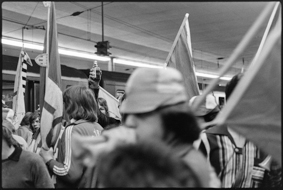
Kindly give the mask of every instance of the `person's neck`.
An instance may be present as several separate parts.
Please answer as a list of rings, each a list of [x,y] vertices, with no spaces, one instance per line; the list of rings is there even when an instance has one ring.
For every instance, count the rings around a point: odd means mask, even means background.
[[[236,143],[237,147],[243,148],[243,145],[244,147],[246,141],[245,137],[244,137],[229,127],[227,127],[227,128],[229,132],[233,138],[235,143]]]
[[[8,158],[15,150],[15,147],[12,145],[10,148],[9,146],[5,144],[6,145],[2,145],[2,160],[4,160]]]

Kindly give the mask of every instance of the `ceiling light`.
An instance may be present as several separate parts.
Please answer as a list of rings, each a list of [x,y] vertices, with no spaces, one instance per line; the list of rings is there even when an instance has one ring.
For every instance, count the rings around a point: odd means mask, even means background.
[[[91,60],[108,61],[110,60],[110,57],[106,56],[99,56],[95,54],[91,53],[81,52],[73,50],[63,49],[65,48],[59,48],[59,54],[76,57],[91,59]],[[163,64],[157,65],[149,64],[140,62],[125,60],[117,58],[113,58],[113,62],[117,64],[126,65],[137,67],[157,68],[163,68],[164,66]],[[2,44],[10,45],[13,46],[22,47],[22,42],[13,40],[5,39],[2,38]],[[24,42],[24,48],[32,49],[35,50],[39,50],[43,51],[43,45],[34,44],[26,42]],[[216,75],[209,74],[196,72],[196,76],[210,78],[218,78],[218,76]],[[227,81],[231,80],[231,77],[220,77],[221,80],[227,80]]]
[[[210,78],[217,78],[220,76],[210,74],[202,73],[200,73],[196,72],[196,76]],[[231,77],[220,77],[221,80],[229,80],[227,81],[231,80]]]
[[[113,62],[117,64],[126,65],[138,67],[142,67],[153,68],[163,68],[163,65],[155,65],[149,64],[138,62],[126,60],[116,58],[112,60],[114,61]]]
[[[85,58],[94,60],[105,61],[109,61],[110,59],[109,57],[99,56],[92,53],[82,52],[77,51],[73,50],[71,50],[63,48],[59,48],[59,54],[71,56],[76,57]],[[42,44],[38,45],[39,44],[34,44],[26,42],[24,42],[24,48],[36,50],[40,50],[43,51],[43,46]],[[13,46],[22,47],[22,42],[13,40],[5,39],[1,38],[3,39],[1,40],[2,44],[4,44]]]

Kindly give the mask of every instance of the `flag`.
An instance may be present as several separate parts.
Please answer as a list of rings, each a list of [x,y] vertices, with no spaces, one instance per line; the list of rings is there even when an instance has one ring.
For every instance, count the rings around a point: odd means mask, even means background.
[[[47,36],[45,45],[46,51],[48,55],[48,62],[46,72],[46,81],[45,88],[44,101],[42,110],[41,115],[41,127],[40,131],[42,142],[42,148],[47,149],[52,146],[54,146],[59,135],[61,128],[61,124],[63,112],[63,100],[61,86],[61,70],[60,59],[58,50],[57,29],[55,9],[55,3],[50,1],[50,8],[49,6],[50,11],[48,15],[48,23],[49,29],[46,34]]]
[[[15,114],[13,119],[14,119],[13,123],[16,129],[16,131],[19,127],[20,123],[23,118],[25,114],[25,99],[24,101],[26,83],[27,71],[27,65],[28,63],[31,67],[32,66],[32,62],[31,62],[30,58],[26,52],[22,50],[20,53],[18,63],[17,70],[15,78],[13,98],[13,109]]]
[[[195,73],[195,69],[194,62],[192,57],[192,53],[191,40],[189,23],[188,18],[189,14],[186,14],[178,33],[173,44],[170,52],[165,62],[166,66],[172,67],[175,68],[181,72],[184,78],[184,82],[187,93],[189,99],[200,94],[196,76]]]
[[[226,104],[216,118],[214,122],[220,125],[226,124],[234,130],[245,137],[252,142],[257,145],[260,149],[269,154],[281,165],[282,148],[281,139],[281,92],[281,29],[281,16],[280,16],[274,29],[269,34],[256,62],[250,66],[235,88]]]
[[[113,96],[111,94],[101,87],[98,88],[100,88],[99,92],[98,97],[104,98],[107,102],[109,112],[109,116],[115,119],[120,120],[121,120],[121,117],[118,106],[119,105],[119,101]]]

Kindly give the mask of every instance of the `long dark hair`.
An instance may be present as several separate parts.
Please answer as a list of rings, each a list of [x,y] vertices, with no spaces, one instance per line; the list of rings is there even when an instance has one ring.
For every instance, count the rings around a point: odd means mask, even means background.
[[[34,111],[30,116],[29,119],[29,123],[30,129],[31,129],[33,133],[35,133],[37,129],[34,128],[32,124],[38,117],[40,120],[40,116],[38,111]]]
[[[86,120],[92,122],[96,122],[98,118],[97,113],[98,107],[93,93],[90,89],[85,86],[79,85],[73,85],[65,90],[63,94],[63,99],[65,110],[67,114],[70,119],[80,120],[81,119]]]

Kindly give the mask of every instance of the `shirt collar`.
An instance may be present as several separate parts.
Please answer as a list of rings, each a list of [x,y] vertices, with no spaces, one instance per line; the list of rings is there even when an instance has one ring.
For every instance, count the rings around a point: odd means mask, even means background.
[[[214,126],[210,128],[205,131],[207,133],[213,134],[224,135],[228,136],[230,135],[227,129],[227,125],[217,125],[215,126]]]
[[[17,161],[15,162],[19,161],[21,153],[22,153],[22,148],[15,146],[14,145],[15,149],[14,152],[6,159],[8,160]]]

